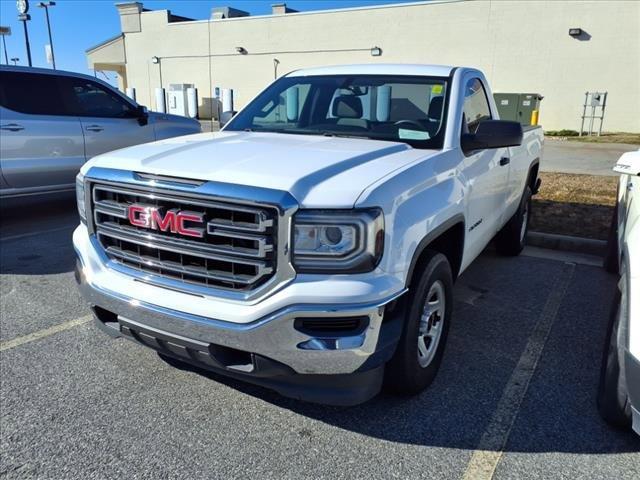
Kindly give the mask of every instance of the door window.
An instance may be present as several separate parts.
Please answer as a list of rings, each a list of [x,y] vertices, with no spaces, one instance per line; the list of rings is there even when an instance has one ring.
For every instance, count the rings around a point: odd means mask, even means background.
[[[465,125],[468,133],[475,133],[480,122],[491,119],[491,113],[485,90],[480,80],[476,78],[468,81],[465,88],[465,93],[463,109]]]
[[[72,115],[73,113],[69,111],[60,95],[56,75],[40,74],[19,72],[3,71],[0,75],[0,104],[6,108],[21,113],[39,115]]]
[[[136,116],[133,106],[125,101],[113,92],[92,81],[79,78],[68,77],[64,79],[64,94],[68,99],[70,104],[74,104],[78,116],[112,118],[130,118]]]

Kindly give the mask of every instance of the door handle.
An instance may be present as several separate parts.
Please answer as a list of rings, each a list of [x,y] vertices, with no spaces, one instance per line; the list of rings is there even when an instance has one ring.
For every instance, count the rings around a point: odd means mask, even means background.
[[[95,132],[99,132],[103,130],[103,127],[102,127],[98,125],[89,125],[91,126],[87,126],[86,129],[88,131]]]
[[[0,126],[0,128],[1,130],[16,131],[24,130],[24,127],[20,125],[13,123],[12,124],[8,124]]]
[[[506,157],[501,157],[499,162],[500,166],[505,166],[509,164],[510,162],[510,158]]]

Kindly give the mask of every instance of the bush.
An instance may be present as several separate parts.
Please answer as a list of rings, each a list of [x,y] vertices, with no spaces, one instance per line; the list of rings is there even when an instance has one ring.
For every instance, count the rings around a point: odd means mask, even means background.
[[[563,130],[550,131],[546,131],[544,135],[549,136],[568,137],[579,136],[579,132],[578,132],[574,130],[565,129],[561,129]]]

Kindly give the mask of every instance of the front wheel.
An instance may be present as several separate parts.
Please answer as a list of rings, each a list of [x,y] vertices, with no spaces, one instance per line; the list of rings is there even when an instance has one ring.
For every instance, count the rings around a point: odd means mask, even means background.
[[[451,268],[446,256],[434,251],[426,251],[426,257],[421,263],[422,272],[414,281],[409,293],[404,327],[394,356],[388,364],[386,372],[386,383],[392,390],[402,394],[418,394],[432,383],[440,366],[452,317],[453,297],[453,281]]]
[[[524,191],[518,209],[512,217],[498,233],[495,240],[497,250],[501,255],[510,256],[518,256],[524,248],[529,225],[531,211],[532,197],[531,187],[527,186]]]

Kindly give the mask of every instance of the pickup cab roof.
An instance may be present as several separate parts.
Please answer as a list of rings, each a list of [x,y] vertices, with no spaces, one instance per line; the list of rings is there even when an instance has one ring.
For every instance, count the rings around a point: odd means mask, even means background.
[[[356,64],[354,65],[342,65],[308,68],[293,71],[286,76],[291,77],[310,76],[325,75],[406,75],[419,76],[448,77],[455,68],[451,66],[437,65],[409,64]]]

